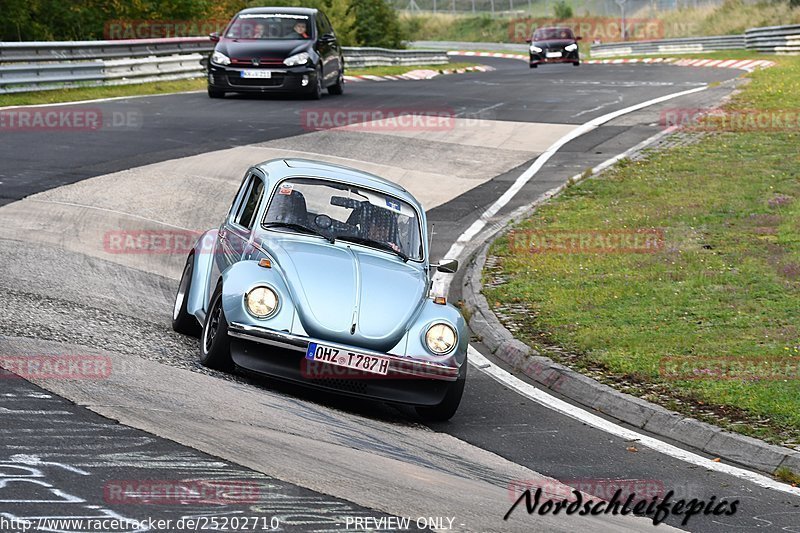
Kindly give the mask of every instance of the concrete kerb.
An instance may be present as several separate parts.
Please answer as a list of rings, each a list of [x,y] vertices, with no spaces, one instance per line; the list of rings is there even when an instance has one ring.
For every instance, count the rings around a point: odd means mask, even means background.
[[[617,420],[660,436],[755,470],[771,474],[780,468],[787,468],[796,473],[800,472],[800,452],[727,431],[713,425],[693,419],[617,390],[581,374],[542,355],[514,337],[502,324],[491,309],[482,293],[481,277],[490,245],[507,230],[511,222],[534,211],[537,206],[561,193],[567,186],[563,185],[539,197],[534,203],[513,213],[482,236],[484,242],[468,261],[461,296],[469,318],[469,326],[491,353],[512,367],[512,371],[522,373],[544,387],[589,408],[603,413]]]

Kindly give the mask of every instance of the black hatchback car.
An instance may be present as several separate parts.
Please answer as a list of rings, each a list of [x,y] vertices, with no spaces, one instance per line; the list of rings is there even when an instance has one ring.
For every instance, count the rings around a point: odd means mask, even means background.
[[[537,28],[530,39],[525,40],[530,44],[530,57],[529,64],[530,68],[536,68],[539,64],[550,63],[571,63],[575,66],[580,65],[579,52],[577,41],[582,37],[575,36],[570,28],[564,27]]]
[[[242,10],[234,16],[222,35],[214,33],[209,37],[217,43],[208,63],[208,95],[212,98],[221,98],[228,92],[255,92],[260,93],[275,92],[302,93],[314,99],[320,98],[325,88],[331,94],[342,94],[344,85],[344,59],[332,26],[326,15],[321,10],[306,8],[272,7],[261,7]]]

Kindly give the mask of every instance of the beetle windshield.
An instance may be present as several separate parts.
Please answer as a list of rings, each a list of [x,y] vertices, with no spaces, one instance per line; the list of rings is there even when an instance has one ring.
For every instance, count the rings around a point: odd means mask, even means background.
[[[378,249],[390,253],[395,253],[405,259],[420,261],[423,257],[423,251],[420,220],[415,209],[408,203],[391,195],[351,185],[311,178],[291,178],[283,181],[277,186],[269,205],[263,222],[264,226],[305,233],[302,228],[307,228],[330,239],[341,239]]]
[[[311,31],[310,21],[308,15],[292,14],[279,14],[275,13],[263,14],[252,13],[250,14],[240,14],[231,24],[226,33],[226,38],[237,39],[259,39],[263,40],[284,39],[310,39]]]

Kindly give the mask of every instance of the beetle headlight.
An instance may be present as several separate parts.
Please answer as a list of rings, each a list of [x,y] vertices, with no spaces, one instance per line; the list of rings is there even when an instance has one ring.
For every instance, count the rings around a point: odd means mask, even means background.
[[[264,286],[259,286],[250,290],[245,296],[245,302],[248,312],[257,318],[266,318],[274,314],[278,307],[278,296],[272,289]]]
[[[566,46],[565,46],[564,50],[569,51],[569,52],[577,50],[578,46],[576,43],[573,43]]]
[[[431,326],[426,333],[425,338],[427,348],[433,353],[439,355],[443,355],[452,351],[456,344],[457,336],[454,328],[447,324],[442,323],[438,323]]]
[[[223,65],[228,65],[232,62],[229,57],[217,51],[214,51],[211,58],[211,62],[216,64]]]
[[[284,64],[287,66],[296,66],[303,65],[307,63],[309,59],[309,54],[305,52],[302,52],[289,57],[284,60]]]
[[[541,47],[535,46],[531,45],[533,46],[530,46],[530,51],[534,53],[540,53],[543,51]]]

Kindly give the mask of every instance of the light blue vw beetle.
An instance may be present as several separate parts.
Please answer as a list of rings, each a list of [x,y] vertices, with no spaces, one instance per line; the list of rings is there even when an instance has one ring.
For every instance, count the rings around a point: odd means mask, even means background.
[[[187,259],[175,301],[172,326],[178,332],[201,336],[201,364],[221,370],[241,369],[351,395],[414,405],[421,417],[433,420],[448,420],[458,409],[466,380],[468,333],[462,314],[442,298],[429,297],[432,271],[454,273],[458,265],[454,260],[437,265],[430,264],[425,213],[412,194],[388,180],[350,168],[302,159],[275,159],[249,168],[223,225],[202,235]]]

